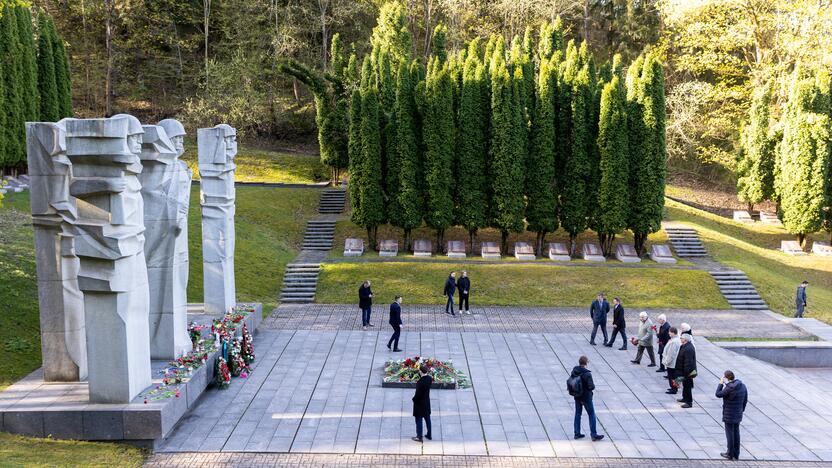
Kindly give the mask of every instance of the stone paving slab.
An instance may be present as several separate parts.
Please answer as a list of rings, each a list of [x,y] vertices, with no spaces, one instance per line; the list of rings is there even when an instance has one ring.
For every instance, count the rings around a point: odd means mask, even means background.
[[[405,324],[400,345],[404,353],[392,353],[385,348],[390,329],[380,327],[371,331],[341,330],[262,330],[257,342],[258,366],[248,380],[234,381],[228,390],[210,390],[161,447],[162,452],[265,452],[411,455],[540,457],[551,461],[554,457],[713,460],[725,448],[720,401],[712,395],[725,366],[731,367],[750,388],[750,400],[743,425],[742,459],[832,462],[832,396],[813,382],[827,382],[828,374],[801,381],[794,372],[721,349],[702,338],[696,339],[699,368],[692,409],[682,410],[673,395],[665,395],[666,382],[651,368],[629,364],[634,352],[589,345],[585,333],[514,333],[409,331]],[[412,389],[381,388],[382,369],[387,361],[417,355],[450,359],[471,377],[472,389],[431,391],[435,440],[419,444],[409,440],[415,431],[411,410]],[[565,381],[578,357],[587,354],[596,384],[595,402],[600,432],[608,435],[602,442],[572,440],[573,399],[565,392]]]
[[[444,313],[444,305],[414,305],[404,304],[402,316],[407,330],[450,332],[491,332],[498,333],[513,332],[536,333],[588,333],[592,327],[587,308],[503,307],[498,306],[474,307],[473,314],[452,316]],[[653,309],[625,309],[628,337],[637,331],[638,313],[645,310],[654,318],[664,312],[673,326],[686,322],[691,325],[695,334],[711,337],[727,337],[808,338],[809,333],[785,321],[780,320],[768,311]],[[342,304],[281,304],[263,323],[263,328],[295,330],[361,330],[361,312],[356,305]],[[374,304],[371,321],[380,327],[387,327],[389,304]],[[607,332],[612,332],[610,315]]]

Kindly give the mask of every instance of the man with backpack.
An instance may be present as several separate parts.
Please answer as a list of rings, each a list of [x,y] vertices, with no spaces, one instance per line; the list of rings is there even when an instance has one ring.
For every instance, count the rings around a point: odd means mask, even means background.
[[[567,391],[575,398],[574,439],[581,439],[585,437],[581,432],[581,423],[582,411],[585,407],[589,420],[590,432],[592,441],[598,441],[604,438],[604,435],[599,435],[596,430],[596,420],[593,403],[593,391],[595,388],[591,373],[587,368],[588,360],[587,356],[580,356],[578,363],[579,365],[574,367],[570,376],[567,382]]]

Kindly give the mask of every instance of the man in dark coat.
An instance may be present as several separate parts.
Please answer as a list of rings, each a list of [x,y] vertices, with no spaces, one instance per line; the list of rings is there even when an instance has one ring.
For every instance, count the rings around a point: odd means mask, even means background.
[[[802,318],[804,313],[805,308],[807,305],[806,288],[808,285],[808,281],[803,281],[797,288],[795,301],[796,305],[796,309],[795,318]]]
[[[680,336],[681,344],[678,355],[675,368],[678,376],[682,376],[683,394],[683,398],[676,401],[683,403],[681,408],[691,408],[693,399],[692,394],[692,390],[694,386],[694,379],[697,373],[695,348],[691,341],[690,334],[684,333]]]
[[[415,393],[412,399],[413,403],[413,414],[416,424],[417,436],[412,438],[412,440],[423,443],[423,431],[422,420],[424,419],[426,428],[425,439],[432,440],[431,424],[430,413],[431,415],[430,394],[430,390],[433,380],[430,374],[429,368],[423,363],[420,367],[420,378],[416,385]]]
[[[591,373],[587,368],[588,360],[587,356],[580,356],[578,364],[580,365],[574,367],[570,377],[580,376],[583,392],[579,395],[574,395],[575,405],[574,428],[574,439],[580,439],[586,437],[581,432],[581,423],[582,409],[586,409],[589,421],[591,439],[594,441],[602,440],[605,436],[597,434],[596,425],[596,419],[593,402],[593,391],[595,388]]]
[[[362,325],[365,330],[369,326],[374,326],[370,323],[370,319],[372,304],[372,299],[373,295],[371,289],[371,284],[369,280],[365,280],[360,288],[358,292],[359,296],[359,306],[362,312]]]
[[[747,404],[747,388],[741,381],[735,378],[734,373],[730,370],[725,370],[715,393],[715,397],[723,399],[723,419],[727,443],[727,452],[720,453],[721,457],[731,460],[738,460],[740,451],[740,433],[739,428],[741,420]]]
[[[467,272],[462,270],[461,276],[456,283],[456,287],[459,293],[459,309],[461,314],[463,314],[463,303],[464,305],[464,309],[466,314],[470,315],[469,304],[468,305],[469,298],[470,284],[470,280],[467,276]]]
[[[658,317],[659,326],[657,331],[658,351],[660,367],[656,372],[664,372],[666,369],[663,362],[663,355],[665,347],[671,338],[669,332],[671,325],[667,322],[665,314],[660,314]]]
[[[402,351],[398,347],[399,339],[401,331],[401,327],[403,324],[401,317],[401,310],[402,296],[396,296],[395,301],[390,306],[390,311],[389,324],[393,327],[394,332],[387,344],[387,348],[391,350],[391,344],[394,345],[391,351],[398,352]]]
[[[626,324],[624,314],[624,309],[618,297],[614,297],[613,316],[613,331],[609,341],[607,342],[605,346],[612,347],[615,341],[617,334],[621,334],[623,343],[621,348],[618,350],[626,350],[627,348]]]
[[[443,294],[447,297],[445,314],[455,315],[454,310],[454,296],[456,288],[455,276],[455,272],[451,272],[445,283]]]
[[[609,311],[609,304],[606,300],[603,293],[599,293],[596,299],[592,303],[590,309],[590,316],[593,322],[593,328],[590,339],[590,344],[595,346],[595,337],[599,326],[603,334],[604,342],[606,346],[608,339],[607,331],[606,329],[607,315]]]

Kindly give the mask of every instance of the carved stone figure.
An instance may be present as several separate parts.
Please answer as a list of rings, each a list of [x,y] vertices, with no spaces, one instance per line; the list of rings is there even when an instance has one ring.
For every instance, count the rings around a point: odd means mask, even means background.
[[[145,252],[150,293],[150,313],[149,318],[151,359],[174,359],[193,349],[187,330],[186,290],[187,286],[187,206],[189,191],[185,193],[184,207],[181,198],[183,184],[190,185],[190,176],[187,167],[183,168],[177,158],[180,154],[162,126],[144,125],[141,157],[143,169],[139,177],[144,206]],[[181,250],[184,245],[184,278],[182,266],[182,251],[177,257],[177,246]]]
[[[77,198],[78,218],[74,225],[76,234],[75,250],[80,259],[79,286],[84,295],[89,389],[90,401],[94,403],[127,403],[151,384],[148,317],[149,311],[149,295],[144,248],[143,200],[138,176],[142,170],[140,158],[143,129],[138,120],[129,115],[118,115],[111,118],[93,119],[67,119],[66,124],[67,155],[72,163],[73,179],[69,193]]]
[[[43,371],[45,381],[79,381],[87,378],[87,353],[85,339],[84,310],[83,297],[78,285],[79,258],[75,255],[73,229],[77,216],[75,200],[69,191],[72,174],[72,165],[66,154],[66,146],[64,120],[56,123],[34,122],[26,124],[27,149],[30,183],[32,219],[34,228],[40,319]]]
[[[211,128],[199,129],[197,134],[198,142],[198,154],[201,188],[204,294],[205,311],[210,314],[221,314],[236,306],[234,270],[234,255],[235,241],[234,218],[235,213],[234,160],[237,151],[236,130],[225,123]]]

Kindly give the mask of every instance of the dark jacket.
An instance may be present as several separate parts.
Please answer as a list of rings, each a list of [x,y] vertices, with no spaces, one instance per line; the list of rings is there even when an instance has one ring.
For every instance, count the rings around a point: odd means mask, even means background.
[[[421,377],[417,383],[415,393],[412,399],[413,403],[413,417],[423,417],[431,415],[430,394],[430,390],[433,379],[431,376],[427,375]]]
[[[740,380],[736,379],[724,385],[719,383],[716,391],[715,396],[723,399],[723,422],[730,423],[740,423],[747,404],[747,388]]]
[[[622,330],[626,328],[626,324],[624,314],[624,310],[623,305],[619,304],[614,307],[613,312],[613,325]]]
[[[454,278],[453,278],[449,276],[446,281],[444,288],[443,295],[450,296],[451,296],[455,293],[456,285]]]
[[[607,319],[607,315],[609,311],[609,303],[605,300],[599,303],[597,299],[592,302],[590,309],[590,316],[594,323],[606,323]]]
[[[457,289],[459,289],[461,295],[470,292],[470,279],[467,277],[462,277],[457,280],[456,285]]]
[[[796,299],[795,299],[797,307],[805,306],[807,305],[806,288],[800,285],[797,289],[796,294]]]
[[[697,369],[696,364],[696,353],[695,348],[692,343],[689,342],[682,345],[679,350],[676,363],[675,369],[680,372],[682,377],[688,378],[693,371]]]
[[[389,325],[399,325],[403,324],[401,317],[401,305],[397,302],[393,302],[390,306],[390,312]]]
[[[365,287],[362,285],[359,289],[358,293],[359,295],[359,307],[363,309],[372,306],[372,292],[370,287]]]
[[[572,371],[571,376],[581,376],[583,387],[583,392],[581,396],[576,396],[575,400],[587,401],[592,399],[593,395],[593,391],[595,388],[591,373],[588,369],[580,366],[575,366]]]
[[[666,322],[658,328],[657,339],[660,346],[666,345],[670,339],[669,331],[671,327],[669,323]]]

